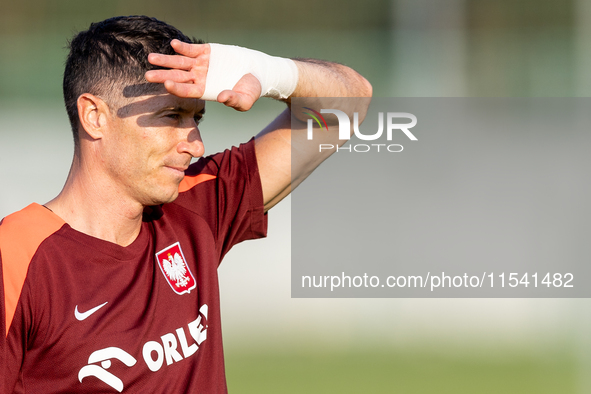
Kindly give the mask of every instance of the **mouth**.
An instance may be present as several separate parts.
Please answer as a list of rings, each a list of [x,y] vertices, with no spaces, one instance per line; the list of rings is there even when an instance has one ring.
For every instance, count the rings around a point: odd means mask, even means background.
[[[165,165],[164,167],[174,173],[181,178],[184,177],[186,169],[189,167],[187,166],[177,166]]]

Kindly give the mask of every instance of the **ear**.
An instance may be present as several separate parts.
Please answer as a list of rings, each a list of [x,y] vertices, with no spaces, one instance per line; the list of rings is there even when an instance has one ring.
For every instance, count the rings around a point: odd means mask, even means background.
[[[88,93],[84,93],[77,99],[77,105],[79,120],[82,127],[91,138],[96,139],[101,139],[109,117],[109,109],[106,103],[100,98]]]

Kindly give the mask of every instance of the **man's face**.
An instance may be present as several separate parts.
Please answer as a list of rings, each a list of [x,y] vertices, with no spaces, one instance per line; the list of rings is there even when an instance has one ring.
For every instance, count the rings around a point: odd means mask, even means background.
[[[110,114],[108,132],[102,139],[101,157],[114,186],[124,199],[129,197],[145,206],[171,202],[178,196],[178,186],[184,176],[184,172],[189,165],[192,157],[200,157],[205,153],[198,126],[205,109],[205,101],[194,99],[185,99],[164,92],[137,97],[126,102]]]

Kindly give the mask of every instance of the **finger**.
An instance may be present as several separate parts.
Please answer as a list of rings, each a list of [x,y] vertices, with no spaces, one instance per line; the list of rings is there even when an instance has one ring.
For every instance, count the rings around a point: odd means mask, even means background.
[[[254,103],[254,100],[246,95],[234,91],[226,90],[221,92],[218,96],[217,101],[227,106],[235,109],[239,111],[247,111],[251,108]]]
[[[239,93],[246,94],[247,96],[252,98],[253,102],[259,98],[261,94],[261,86],[260,82],[254,75],[249,73],[243,76],[235,85],[232,90]]]
[[[167,80],[164,84],[167,91],[172,94],[182,98],[199,98],[203,95],[204,91],[203,85],[199,85],[187,83],[179,83]]]
[[[208,55],[211,53],[209,44],[192,44],[183,42],[177,39],[171,40],[171,45],[176,52],[182,55],[192,57],[194,58],[203,55]]]
[[[150,70],[145,73],[145,77],[148,82],[159,83],[163,83],[168,80],[179,83],[197,83],[205,78],[196,77],[195,74],[186,71],[176,70]]]
[[[194,58],[184,56],[174,55],[167,55],[155,53],[151,53],[148,57],[148,61],[152,64],[158,66],[169,68],[179,69],[184,70],[189,70],[195,66],[196,62]]]
[[[217,101],[235,109],[241,111],[248,111],[260,96],[261,92],[261,85],[259,80],[253,75],[249,73],[243,76],[236,84],[232,90],[226,90],[221,92],[218,96]]]

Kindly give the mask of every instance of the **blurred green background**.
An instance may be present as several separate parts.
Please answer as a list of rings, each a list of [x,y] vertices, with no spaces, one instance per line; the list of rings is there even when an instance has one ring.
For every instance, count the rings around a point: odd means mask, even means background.
[[[591,90],[591,0],[376,0],[356,1],[302,0],[295,2],[263,0],[239,1],[140,0],[80,1],[1,0],[0,13],[0,218],[35,201],[44,203],[58,193],[66,177],[72,154],[72,143],[60,93],[66,41],[91,22],[118,15],[144,14],[160,18],[205,41],[241,45],[281,56],[318,58],[345,63],[371,80],[375,96],[590,96]],[[226,361],[230,392],[237,393],[591,393],[591,305],[587,300],[341,299],[290,299],[290,209],[288,200],[270,212],[270,238],[237,246],[220,267]],[[282,104],[262,99],[250,113],[239,114],[211,103],[202,131],[209,154],[253,136],[282,109]]]

